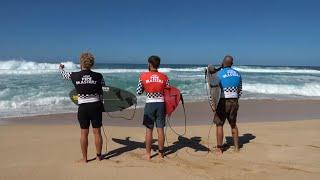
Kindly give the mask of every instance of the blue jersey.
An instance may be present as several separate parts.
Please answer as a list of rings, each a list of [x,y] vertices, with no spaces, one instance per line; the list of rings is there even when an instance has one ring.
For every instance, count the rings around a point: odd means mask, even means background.
[[[240,73],[234,69],[230,67],[226,67],[224,68],[223,68],[218,72],[219,84],[221,88],[221,98],[238,98],[241,96],[242,90],[242,79]]]

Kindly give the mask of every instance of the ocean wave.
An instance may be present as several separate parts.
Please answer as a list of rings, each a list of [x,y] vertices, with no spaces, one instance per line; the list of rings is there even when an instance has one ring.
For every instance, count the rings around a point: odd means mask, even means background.
[[[320,93],[319,88],[320,90],[320,84],[310,83],[303,84],[299,85],[287,84],[270,84],[254,83],[248,84],[250,83],[244,83],[243,88],[243,90],[252,93],[258,94],[275,95],[294,95],[298,96],[315,97],[320,97]]]
[[[46,63],[22,60],[11,60],[7,61],[2,61],[0,64],[0,70],[1,74],[8,75],[12,74],[13,75],[21,75],[44,74],[48,74],[57,73],[59,68],[59,63]],[[115,73],[139,73],[147,71],[146,69],[142,69],[120,68],[101,68],[97,67],[99,68],[94,68],[95,71],[106,74]],[[204,70],[204,66],[203,68],[196,67],[198,68],[160,68],[159,71],[162,72],[166,73],[173,72],[199,72]],[[80,65],[70,61],[65,61],[67,62],[60,62],[65,65],[65,69],[71,71],[78,71],[80,67]]]
[[[22,71],[29,70],[55,70],[59,68],[59,64],[61,63],[40,63],[31,61],[21,60],[23,61],[14,60],[11,60],[7,61],[1,61],[0,66],[0,70],[24,70]],[[79,68],[79,65],[74,63],[70,61],[62,62],[62,64],[64,64],[66,69],[75,69]]]
[[[309,69],[303,69],[284,67],[279,68],[277,67],[272,68],[270,67],[263,67],[265,68],[257,67],[241,66],[237,66],[233,68],[240,72],[251,73],[284,73],[301,74],[320,74],[320,72],[319,70]]]
[[[18,75],[31,74],[40,74],[57,73],[60,63],[54,63],[38,62],[22,60],[9,60],[7,61],[1,61],[0,66],[0,70],[1,74],[14,74]],[[270,67],[238,66],[233,67],[240,72],[247,73],[275,73],[282,74],[280,73],[301,74],[320,74],[320,71],[315,69],[300,68],[286,67]],[[106,74],[111,73],[138,73],[145,72],[147,69],[138,68],[134,69],[130,68],[101,68],[98,66],[95,71]],[[205,66],[201,67],[186,67],[178,68],[168,67],[160,68],[159,71],[166,73],[175,72],[179,73],[180,72],[192,72],[196,73],[204,72]],[[71,71],[79,71],[80,65],[70,61],[60,62],[65,65],[65,69]]]
[[[42,63],[30,61],[22,60],[10,60],[8,61],[1,61],[0,66],[0,70],[1,74],[10,74],[19,75],[38,74],[42,74],[55,73],[58,71],[60,63]],[[74,63],[70,61],[65,61],[67,62],[60,62],[65,65],[66,70],[72,70],[79,69],[79,65]]]

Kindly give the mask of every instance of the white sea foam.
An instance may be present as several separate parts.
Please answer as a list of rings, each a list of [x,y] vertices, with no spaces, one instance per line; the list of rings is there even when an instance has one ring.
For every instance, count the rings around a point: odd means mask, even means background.
[[[240,72],[253,73],[284,73],[301,74],[320,74],[320,72],[319,70],[309,69],[301,69],[285,67],[272,67],[274,68],[268,67],[264,68],[256,67],[243,66],[239,66],[234,68]]]
[[[55,73],[57,72],[59,67],[59,63],[41,63],[30,61],[21,60],[23,61],[12,60],[8,60],[10,61],[1,61],[0,66],[0,70],[1,74],[14,74],[18,75],[33,74],[40,74]],[[79,65],[69,61],[65,62],[62,62],[67,70],[71,70],[78,69]]]
[[[255,83],[247,84],[249,83],[244,83],[243,88],[243,90],[252,93],[258,94],[275,95],[294,95],[299,96],[316,97],[320,97],[320,93],[319,88],[320,90],[320,84],[315,83],[299,84],[269,84]]]
[[[22,60],[10,60],[8,61],[1,61],[0,66],[0,72],[3,74],[22,74],[20,75],[29,74],[40,74],[53,73],[57,72],[60,63],[55,63],[37,62]],[[304,74],[320,74],[320,70],[311,69],[307,69],[283,67],[263,67],[241,66],[235,66],[235,69],[240,72],[251,73],[281,73]],[[146,71],[146,69],[117,68],[99,68],[94,70],[103,73],[140,73]],[[165,73],[174,72],[203,72],[205,67],[195,67],[193,68],[160,68],[160,71]],[[79,70],[79,64],[74,63],[70,61],[62,62],[65,66],[66,70]]]
[[[21,60],[12,60],[8,61],[1,61],[0,66],[0,75],[2,79],[0,82],[0,117],[14,115],[58,113],[62,112],[75,111],[77,107],[69,100],[68,93],[73,87],[71,82],[67,88],[62,86],[67,85],[58,79],[57,80],[59,63],[36,62]],[[265,67],[239,66],[235,68],[241,72],[243,76],[243,94],[242,98],[246,99],[275,98],[293,99],[296,98],[311,98],[313,99],[320,98],[320,84],[319,80],[320,76],[320,72],[314,69],[287,67]],[[188,101],[201,101],[207,99],[204,83],[204,67],[174,66],[161,68],[160,71],[167,73],[170,78],[171,84],[178,87],[183,92],[184,98]],[[104,74],[107,84],[113,85],[121,82],[125,82],[117,85],[134,93],[137,83],[137,74],[147,70],[138,64],[135,69],[129,68],[124,68],[127,66],[118,66],[107,65],[101,66],[97,65],[98,68],[93,70]],[[70,61],[62,62],[65,66],[67,71],[79,71],[79,65]],[[145,96],[138,96],[138,106],[143,106],[145,101]],[[44,74],[43,78],[39,78],[38,74]],[[36,76],[23,76],[28,74]],[[133,73],[126,76],[125,73]]]

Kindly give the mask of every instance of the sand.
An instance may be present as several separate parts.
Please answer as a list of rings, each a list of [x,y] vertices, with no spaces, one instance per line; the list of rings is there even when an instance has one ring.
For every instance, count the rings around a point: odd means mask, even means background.
[[[234,152],[232,145],[221,157],[217,157],[213,152],[208,152],[208,138],[209,124],[198,125],[194,123],[188,126],[186,137],[179,137],[168,128],[168,154],[164,160],[159,160],[156,156],[150,161],[143,160],[144,148],[144,137],[145,129],[141,126],[133,126],[129,127],[113,125],[106,125],[108,151],[106,159],[100,162],[93,160],[86,164],[78,164],[74,162],[81,157],[79,142],[79,126],[72,124],[51,123],[46,124],[28,123],[23,124],[15,123],[0,125],[0,173],[0,179],[105,179],[229,179],[320,179],[320,122],[319,118],[309,119],[305,116],[307,120],[284,121],[260,122],[239,122],[240,140],[244,144],[239,153]],[[89,158],[94,158],[95,154],[92,135],[90,132]],[[230,129],[227,123],[224,128],[226,137],[225,142],[231,145]],[[213,128],[210,139],[210,149],[215,145],[215,131]],[[183,126],[176,126],[175,130],[182,132]],[[244,107],[241,111],[246,111]],[[50,115],[54,117],[60,115]],[[266,121],[269,116],[265,116]],[[155,156],[156,151],[152,151]],[[280,107],[284,109],[288,107]]]

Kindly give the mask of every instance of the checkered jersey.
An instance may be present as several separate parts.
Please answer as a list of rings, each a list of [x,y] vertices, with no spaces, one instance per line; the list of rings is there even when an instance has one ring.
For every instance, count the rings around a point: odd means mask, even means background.
[[[164,102],[164,100],[163,89],[162,89],[157,92],[146,92],[147,100],[146,98],[146,103],[159,102]],[[143,84],[143,81],[140,77],[138,84],[137,89],[136,91],[138,95],[140,95],[144,93],[145,92],[145,88]],[[170,85],[169,80],[166,80],[165,85],[165,87],[169,87]]]
[[[99,73],[94,72],[90,71],[70,72],[67,72],[60,68],[60,72],[63,78],[68,80],[72,80],[73,83],[78,93],[78,104],[89,103],[101,101],[103,100],[102,92],[102,87],[105,86],[105,82],[103,76]]]
[[[219,84],[221,88],[221,98],[227,98],[225,99],[232,98],[238,98],[241,96],[242,92],[242,78],[239,72],[231,67],[223,67],[225,68],[221,68],[218,72]]]

